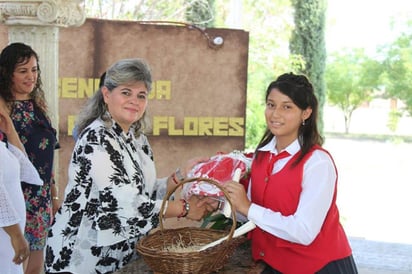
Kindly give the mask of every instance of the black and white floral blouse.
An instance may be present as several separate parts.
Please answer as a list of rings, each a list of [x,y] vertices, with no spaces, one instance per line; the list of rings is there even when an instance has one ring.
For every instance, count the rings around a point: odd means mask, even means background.
[[[61,272],[69,272],[81,274],[98,273],[111,273],[122,267],[136,257],[135,246],[136,242],[153,228],[157,226],[162,199],[166,192],[167,178],[157,179],[151,148],[146,137],[142,135],[136,139],[131,132],[127,134],[123,132],[119,125],[114,122],[108,127],[102,120],[98,119],[87,128],[83,132],[75,146],[69,166],[68,181],[63,204],[56,215],[54,223],[49,233],[45,250],[45,260],[46,272],[56,273]]]

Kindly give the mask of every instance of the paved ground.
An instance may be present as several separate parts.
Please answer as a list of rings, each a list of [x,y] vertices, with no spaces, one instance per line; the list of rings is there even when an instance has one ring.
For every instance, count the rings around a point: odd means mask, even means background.
[[[355,260],[359,269],[359,274],[401,274],[412,273],[412,245],[410,244],[391,243],[367,240],[356,238],[350,238],[350,240]]]
[[[406,143],[378,142],[374,141],[327,138],[324,147],[332,153],[339,170],[339,183],[338,202],[343,224],[351,242],[353,253],[361,274],[401,274],[412,273],[412,180],[410,174],[412,166],[412,144]]]

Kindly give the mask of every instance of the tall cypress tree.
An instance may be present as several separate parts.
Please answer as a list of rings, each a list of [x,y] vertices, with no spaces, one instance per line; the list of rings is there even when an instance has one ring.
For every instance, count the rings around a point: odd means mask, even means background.
[[[324,76],[326,56],[325,39],[325,30],[326,0],[291,0],[294,10],[294,15],[295,29],[293,30],[290,42],[290,50],[292,54],[299,56],[304,59],[304,65],[300,68],[300,72],[308,76],[314,86],[315,92],[319,102],[319,128],[322,133],[323,131],[323,109],[325,102],[325,92],[326,90]]]

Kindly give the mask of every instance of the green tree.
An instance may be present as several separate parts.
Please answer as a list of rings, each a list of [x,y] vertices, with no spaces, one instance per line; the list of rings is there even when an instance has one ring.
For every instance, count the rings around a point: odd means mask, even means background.
[[[292,10],[289,0],[265,1],[243,0],[243,6],[242,23],[244,29],[249,31],[250,38],[249,45],[249,56],[247,90],[246,134],[246,149],[254,149],[260,140],[265,130],[266,126],[264,115],[266,89],[270,82],[274,80],[281,74],[285,72],[291,71],[289,59],[289,41],[292,29],[292,24],[290,20],[292,14]],[[217,16],[220,18],[226,18],[229,11],[222,7],[220,8],[216,7],[218,12],[225,12],[225,16]]]
[[[315,92],[319,102],[319,126],[321,133],[323,130],[323,108],[325,101],[325,81],[324,76],[326,55],[325,40],[325,26],[326,0],[292,0],[292,5],[294,8],[294,17],[295,29],[293,30],[290,42],[290,50],[292,54],[296,55],[295,60],[299,60],[300,56],[303,60],[303,66],[294,68],[299,72],[308,76],[314,86]]]
[[[191,0],[184,0],[188,4],[185,14],[187,22],[195,24],[201,27],[213,27],[214,23],[214,0],[199,0],[195,1]]]
[[[327,98],[329,103],[336,106],[343,112],[345,124],[345,133],[348,133],[353,112],[364,102],[369,102],[372,98],[373,92],[378,86],[382,67],[379,62],[368,57],[365,53],[363,49],[356,49],[352,51],[347,50],[340,53],[335,53],[330,55],[326,68],[325,77],[327,89]]]
[[[402,116],[402,115],[399,111],[395,110],[391,110],[389,113],[388,121],[387,123],[387,127],[388,127],[390,131],[395,132],[398,126],[399,120]]]
[[[384,71],[383,81],[385,88],[385,95],[390,98],[397,98],[404,102],[406,106],[405,109],[408,114],[412,116],[412,24],[409,24],[409,33],[407,32],[402,33],[395,41],[384,49],[386,58],[383,62],[385,73]]]
[[[289,59],[289,43],[292,27],[291,19],[292,11],[290,0],[264,1],[246,0],[238,0],[242,6],[242,12],[240,20],[242,24],[241,28],[249,32],[249,45],[247,91],[246,130],[246,149],[254,149],[260,140],[265,130],[266,126],[264,117],[265,93],[267,87],[278,75],[291,70]],[[230,17],[232,10],[229,2],[233,3],[233,0],[223,0],[214,2],[216,11],[215,22],[215,27],[233,27],[226,24],[226,19]]]

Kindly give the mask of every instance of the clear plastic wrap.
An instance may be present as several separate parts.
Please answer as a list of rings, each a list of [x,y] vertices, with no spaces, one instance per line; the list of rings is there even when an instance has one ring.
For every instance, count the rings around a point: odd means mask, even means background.
[[[199,177],[212,179],[221,184],[225,184],[227,182],[232,180],[236,169],[241,169],[241,180],[245,181],[248,176],[250,170],[252,159],[252,154],[244,153],[240,151],[233,151],[227,154],[219,153],[211,157],[209,161],[201,163],[193,167],[193,168],[188,174],[189,178]],[[193,183],[183,185],[182,194],[183,198],[187,199],[192,195],[197,195],[219,197],[224,196],[222,191],[215,186],[201,181],[194,181]]]

